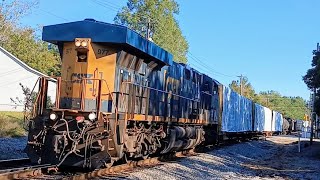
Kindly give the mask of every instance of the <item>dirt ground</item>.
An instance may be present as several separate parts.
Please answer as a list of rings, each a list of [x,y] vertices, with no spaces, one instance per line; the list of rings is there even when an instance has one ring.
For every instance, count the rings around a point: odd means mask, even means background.
[[[301,146],[301,153],[298,152],[298,146],[297,137],[287,136],[276,136],[267,138],[268,141],[273,143],[265,146],[272,151],[271,155],[261,159],[243,164],[243,166],[247,167],[257,172],[260,177],[280,177],[286,179],[320,179],[320,141],[316,139],[312,146],[310,146],[309,139],[302,139]]]
[[[194,179],[267,179],[320,179],[320,143],[318,139],[311,147],[308,139],[302,139],[301,148],[301,153],[298,152],[297,137],[293,136],[275,136],[269,137],[265,140],[243,142],[219,148],[207,153],[201,153],[197,155],[179,160],[176,162],[165,163],[160,166],[149,168],[145,168],[121,175],[121,179]]]

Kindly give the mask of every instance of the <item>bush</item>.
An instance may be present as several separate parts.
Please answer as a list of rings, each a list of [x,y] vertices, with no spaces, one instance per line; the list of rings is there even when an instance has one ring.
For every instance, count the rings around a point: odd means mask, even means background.
[[[23,123],[24,123],[23,119],[24,117],[23,112],[0,112],[0,137],[14,137],[25,136],[26,134],[26,132],[23,127]]]

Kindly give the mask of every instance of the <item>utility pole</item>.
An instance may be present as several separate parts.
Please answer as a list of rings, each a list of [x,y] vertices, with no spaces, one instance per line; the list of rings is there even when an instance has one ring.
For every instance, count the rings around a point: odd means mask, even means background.
[[[145,37],[148,41],[150,38],[151,25],[150,18],[148,18],[147,22],[147,26],[146,37]]]
[[[315,98],[316,88],[313,88],[312,100],[311,103],[313,104],[311,116],[311,125],[310,140],[310,145],[314,144],[313,143],[314,129],[314,121],[316,120],[315,111]]]
[[[311,119],[311,125],[310,140],[310,145],[314,144],[313,143],[314,130],[314,126],[315,122],[317,125],[316,120],[317,122],[317,116],[315,112],[315,101],[317,89],[315,88],[313,88],[313,93],[311,97],[312,101],[311,102],[313,106],[312,108]],[[318,56],[318,52],[320,51],[319,43],[317,43],[317,46],[315,55]]]
[[[244,94],[243,93],[243,75],[241,74],[240,76],[236,76],[240,78],[240,95]]]

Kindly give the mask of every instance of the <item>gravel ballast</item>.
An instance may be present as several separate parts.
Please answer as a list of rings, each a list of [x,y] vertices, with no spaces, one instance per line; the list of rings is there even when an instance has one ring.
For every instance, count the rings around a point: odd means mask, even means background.
[[[275,136],[269,137],[266,141],[260,140],[249,141],[221,147],[206,153],[199,153],[195,156],[181,158],[176,161],[170,162],[163,162],[155,167],[133,169],[133,171],[122,173],[112,179],[141,179],[146,180],[161,179],[239,179],[319,179],[320,175],[319,169],[320,165],[320,143],[317,139],[311,147],[307,139],[303,139],[301,144],[302,152],[298,154],[298,149],[297,142],[298,138],[293,136]],[[23,152],[27,140],[25,136],[21,138],[0,138],[0,159],[8,159],[23,158],[28,157]]]
[[[207,153],[201,153],[196,156],[194,156],[182,159],[176,162],[164,163],[163,165],[150,168],[145,168],[125,174],[125,179],[211,179],[319,179],[320,175],[319,169],[320,165],[320,154],[314,152],[320,152],[320,145],[318,141],[311,147],[302,148],[302,153],[298,153],[298,148],[296,142],[298,137],[286,136],[275,136],[273,137],[267,138],[267,141],[252,141],[239,143],[229,146],[225,146]],[[302,147],[306,146],[307,142],[303,142]]]
[[[27,141],[27,137],[21,137],[17,138],[0,138],[0,160],[15,159],[23,158],[27,158],[27,156],[24,152],[24,148],[26,147]]]

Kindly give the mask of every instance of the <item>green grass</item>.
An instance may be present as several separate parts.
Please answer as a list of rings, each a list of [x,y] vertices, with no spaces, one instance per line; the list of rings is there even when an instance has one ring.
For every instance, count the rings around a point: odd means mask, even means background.
[[[23,112],[12,112],[0,111],[0,137],[14,137],[25,136],[26,134],[26,132],[23,127],[23,119],[24,117]]]

